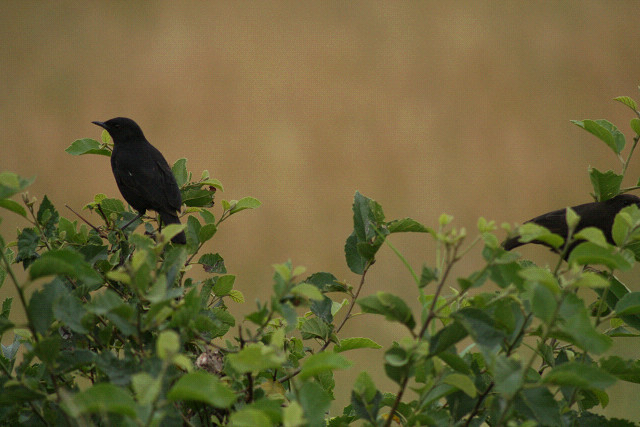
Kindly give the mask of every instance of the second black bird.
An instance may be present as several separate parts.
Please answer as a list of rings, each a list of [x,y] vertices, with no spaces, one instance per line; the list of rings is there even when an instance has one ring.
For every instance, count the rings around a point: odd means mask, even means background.
[[[614,244],[612,236],[612,228],[616,214],[625,207],[634,204],[640,206],[640,198],[634,195],[628,194],[622,194],[602,202],[595,202],[582,204],[571,208],[580,216],[580,220],[574,232],[577,232],[588,227],[594,227],[600,229],[609,243]],[[560,209],[539,216],[528,221],[545,227],[553,233],[562,236],[566,241],[568,234],[568,227],[566,221],[566,209]],[[525,244],[527,244],[519,241],[519,237],[514,237],[504,241],[503,246],[506,250],[510,250]],[[577,241],[571,244],[567,252],[567,255],[581,242]],[[529,242],[549,246],[546,243],[536,240]]]
[[[114,144],[111,160],[112,170],[118,187],[123,197],[139,213],[138,217],[142,216],[148,210],[154,210],[159,214],[162,224],[181,224],[178,216],[182,203],[181,195],[175,178],[167,162],[161,153],[147,141],[140,127],[131,119],[119,117],[103,122],[94,121],[93,123],[105,129],[110,135]],[[182,232],[172,238],[172,243],[186,244],[186,235]]]

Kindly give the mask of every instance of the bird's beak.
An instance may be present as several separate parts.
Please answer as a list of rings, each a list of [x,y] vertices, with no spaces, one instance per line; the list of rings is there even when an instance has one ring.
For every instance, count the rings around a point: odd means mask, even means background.
[[[106,130],[108,130],[106,124],[103,122],[96,121],[92,121],[92,123],[101,127],[105,129]]]

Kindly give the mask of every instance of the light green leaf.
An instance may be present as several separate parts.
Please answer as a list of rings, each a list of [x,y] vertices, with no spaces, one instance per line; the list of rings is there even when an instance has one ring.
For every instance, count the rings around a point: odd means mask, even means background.
[[[457,388],[462,391],[470,397],[475,399],[477,392],[475,386],[473,382],[469,376],[456,373],[448,375],[443,379],[443,383],[451,385]]]
[[[356,337],[351,338],[347,338],[340,340],[340,343],[334,347],[334,352],[338,353],[350,350],[366,348],[378,349],[382,347],[374,341],[368,338]]]
[[[322,352],[313,355],[306,359],[302,367],[299,377],[302,380],[319,374],[325,371],[332,371],[338,369],[346,369],[350,367],[352,363],[340,354],[328,352]]]
[[[171,401],[180,401],[182,400],[203,402],[212,406],[219,408],[228,408],[235,402],[236,398],[235,394],[215,376],[203,371],[195,371],[195,372],[184,375],[173,385],[167,394],[167,398]]]
[[[26,211],[24,207],[18,203],[12,200],[8,199],[0,199],[0,207],[2,207],[26,218]]]
[[[97,141],[93,139],[87,138],[75,140],[65,151],[70,154],[74,155],[95,154],[107,156],[111,156],[111,150],[105,148],[101,148],[101,144]]]
[[[81,392],[74,395],[67,401],[63,403],[67,411],[72,417],[76,418],[84,414],[115,413],[127,416],[132,418],[136,418],[136,405],[130,394],[125,390],[110,383],[99,383]]]

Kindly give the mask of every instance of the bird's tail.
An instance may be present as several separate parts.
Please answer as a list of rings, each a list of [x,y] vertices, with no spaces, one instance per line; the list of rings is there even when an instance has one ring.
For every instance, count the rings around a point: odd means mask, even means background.
[[[502,247],[506,250],[509,251],[515,248],[523,245],[523,243],[519,241],[520,236],[515,236],[517,237],[513,237],[506,240],[502,243]]]
[[[173,224],[181,224],[181,223],[178,217],[175,213],[167,212],[159,212],[160,217],[162,224],[166,225]],[[176,244],[186,244],[186,237],[184,232],[180,232],[180,233],[176,235],[172,238],[172,242]]]

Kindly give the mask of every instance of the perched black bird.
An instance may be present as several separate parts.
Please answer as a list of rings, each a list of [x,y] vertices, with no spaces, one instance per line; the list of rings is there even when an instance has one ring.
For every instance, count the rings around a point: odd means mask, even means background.
[[[167,162],[161,153],[147,141],[141,129],[132,119],[117,117],[104,122],[93,121],[93,123],[103,128],[110,134],[114,144],[111,160],[112,170],[118,187],[123,197],[133,208],[137,210],[139,215],[126,226],[140,217],[149,209],[157,212],[163,224],[181,224],[177,214],[181,210],[182,198],[176,180]],[[182,232],[172,238],[172,243],[186,244],[186,235]]]
[[[612,228],[615,217],[618,212],[625,207],[634,204],[640,206],[640,198],[634,195],[628,194],[622,194],[603,202],[595,202],[582,204],[571,208],[580,216],[580,220],[574,232],[576,232],[587,227],[594,227],[600,229],[609,243],[614,244],[612,236]],[[526,222],[534,223],[545,227],[553,233],[561,236],[566,240],[568,233],[568,226],[566,222],[566,209],[561,209],[541,215]],[[502,246],[507,250],[511,250],[522,245],[527,244],[519,241],[519,237],[514,237],[506,240]],[[581,242],[573,242],[569,248],[568,254]],[[549,246],[546,243],[535,240],[529,243],[543,244],[541,245]]]

